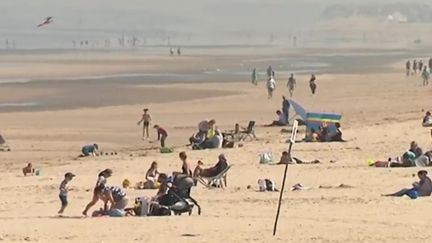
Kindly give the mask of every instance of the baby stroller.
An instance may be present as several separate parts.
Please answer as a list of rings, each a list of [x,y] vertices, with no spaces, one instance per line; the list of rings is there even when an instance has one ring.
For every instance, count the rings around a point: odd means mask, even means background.
[[[198,215],[202,214],[201,213],[201,209],[199,205],[195,199],[190,196],[191,188],[195,185],[195,181],[191,177],[184,175],[177,175],[172,181],[172,185],[168,191],[168,193],[159,199],[159,205],[150,208],[150,215],[180,215],[184,213],[192,214],[192,211],[195,205],[198,210]]]

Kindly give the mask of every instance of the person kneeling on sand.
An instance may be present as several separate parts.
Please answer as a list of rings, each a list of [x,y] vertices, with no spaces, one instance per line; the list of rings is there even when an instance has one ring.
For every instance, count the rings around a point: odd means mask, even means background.
[[[409,196],[411,199],[415,199],[418,197],[423,197],[430,196],[432,193],[432,183],[431,179],[427,176],[428,172],[424,170],[420,170],[417,174],[420,180],[419,182],[415,182],[413,183],[413,187],[409,189],[403,189],[397,192],[390,194],[386,194],[382,196],[390,196],[401,197],[405,195]]]
[[[270,124],[266,126],[272,127],[270,126],[286,126],[288,123],[288,121],[285,115],[279,110],[277,110],[276,113],[278,117],[278,120],[275,120]]]
[[[32,163],[28,163],[27,166],[22,169],[22,171],[25,177],[26,176],[29,175],[27,174],[33,175],[35,174],[35,170],[32,165]]]
[[[93,144],[91,145],[87,145],[82,147],[82,152],[83,156],[94,156],[98,154],[99,146],[97,144]]]

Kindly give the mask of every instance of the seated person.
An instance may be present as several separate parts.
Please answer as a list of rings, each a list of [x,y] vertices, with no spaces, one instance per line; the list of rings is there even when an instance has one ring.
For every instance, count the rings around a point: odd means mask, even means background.
[[[32,166],[32,163],[28,163],[27,166],[22,169],[22,173],[23,171],[24,176],[27,176],[27,174],[33,175],[35,174],[35,170]]]
[[[110,210],[115,209],[117,209],[124,210],[127,206],[129,200],[126,194],[120,187],[114,186],[112,187],[108,187],[104,189],[101,193],[101,198],[104,202],[105,204],[104,208],[108,210],[107,204],[110,203]]]
[[[98,152],[99,148],[97,144],[93,144],[91,145],[87,145],[83,147],[82,148],[82,154],[85,156],[94,156],[98,154]]]
[[[416,158],[421,157],[419,156],[423,155],[423,151],[422,150],[415,141],[412,141],[410,145],[410,147],[409,152],[410,152],[414,153],[415,157]]]
[[[319,133],[314,130],[316,129],[311,128],[307,133],[306,131],[306,136],[304,140],[304,141],[309,142],[315,142],[320,141],[320,135]]]
[[[329,132],[329,128],[328,128],[327,124],[323,123],[321,127],[320,126],[319,137],[319,141],[322,142],[327,142]]]
[[[428,172],[424,170],[420,170],[417,174],[420,180],[419,182],[415,182],[413,183],[413,187],[409,189],[403,189],[397,192],[390,194],[386,194],[382,196],[390,196],[401,197],[405,195],[409,196],[410,198],[414,199],[418,197],[423,197],[430,196],[432,193],[432,183],[431,179],[427,176]]]
[[[210,168],[202,168],[201,165],[198,165],[196,169],[195,167],[194,176],[197,177],[214,177],[221,173],[223,171],[228,167],[228,163],[226,158],[224,154],[220,154],[218,158],[219,159],[216,165]]]
[[[206,139],[206,133],[202,133],[198,132],[198,133],[192,135],[189,139],[190,145],[194,146],[202,144]]]
[[[335,123],[336,131],[332,132],[331,132],[327,135],[328,137],[328,141],[345,141],[342,138],[342,131],[340,127],[341,127],[340,123]]]
[[[207,138],[203,143],[196,147],[198,148],[195,149],[207,149],[222,148],[223,141],[224,139],[222,134],[220,130],[216,130],[214,136],[210,138]]]
[[[276,113],[278,117],[278,120],[275,120],[270,124],[266,126],[284,126],[288,125],[288,121],[285,115],[279,110],[277,110]]]
[[[159,189],[157,193],[154,197],[152,197],[151,201],[159,202],[159,199],[168,193],[169,187],[170,186],[168,180],[168,176],[165,174],[163,173],[159,175],[158,180],[159,185],[160,183]]]
[[[422,126],[425,127],[431,127],[432,125],[432,116],[430,111],[427,111],[424,118],[423,117]]]
[[[157,168],[158,166],[157,162],[155,161],[153,162],[152,162],[151,166],[146,173],[146,177],[145,175],[146,180],[144,184],[144,189],[156,189],[157,187],[157,180],[160,173],[159,173]]]

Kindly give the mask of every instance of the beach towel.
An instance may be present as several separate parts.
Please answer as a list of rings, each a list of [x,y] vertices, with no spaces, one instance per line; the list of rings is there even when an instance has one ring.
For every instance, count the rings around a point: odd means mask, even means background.
[[[175,151],[171,148],[164,147],[160,148],[160,153],[172,153]]]

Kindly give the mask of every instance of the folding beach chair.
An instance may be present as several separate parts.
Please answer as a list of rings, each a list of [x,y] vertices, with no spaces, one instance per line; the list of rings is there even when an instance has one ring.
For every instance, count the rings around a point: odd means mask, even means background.
[[[208,188],[211,188],[213,184],[214,185],[217,185],[223,188],[227,186],[227,173],[232,166],[233,165],[228,165],[222,172],[217,175],[213,177],[203,177],[201,176],[197,178],[198,182],[199,182],[203,185]]]
[[[242,131],[241,134],[240,140],[243,141],[245,141],[248,137],[252,139],[256,139],[255,130],[255,121],[250,121],[246,130]]]

